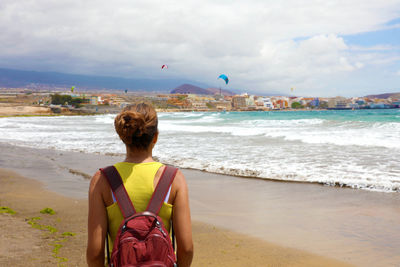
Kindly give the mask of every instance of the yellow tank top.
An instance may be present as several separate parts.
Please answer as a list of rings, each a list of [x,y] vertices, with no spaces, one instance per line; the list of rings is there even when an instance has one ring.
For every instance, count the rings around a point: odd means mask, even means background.
[[[163,164],[156,162],[137,163],[119,162],[114,165],[118,171],[122,179],[123,183],[137,213],[138,212],[144,212],[154,191],[154,178],[158,170]],[[123,218],[122,214],[116,201],[113,204],[107,207],[108,223],[108,227],[111,240],[111,248],[115,238]],[[170,223],[172,211],[172,205],[164,202],[158,215],[162,218],[164,225],[169,232],[170,229]]]

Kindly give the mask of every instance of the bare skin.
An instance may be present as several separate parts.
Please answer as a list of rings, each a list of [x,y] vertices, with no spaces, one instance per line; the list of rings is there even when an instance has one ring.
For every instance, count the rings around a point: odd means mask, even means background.
[[[89,204],[88,229],[87,262],[89,266],[104,266],[105,258],[104,260],[105,238],[108,225],[106,207],[112,205],[113,201],[109,185],[105,177],[98,171],[92,178],[89,190]],[[179,267],[183,267],[190,266],[193,258],[193,245],[191,223],[188,193],[188,189],[184,175],[178,171],[172,184],[170,196],[168,202],[173,205],[173,215],[172,219],[176,236],[177,252],[177,262]],[[126,162],[138,163],[153,162],[152,153],[153,148],[157,141],[158,135],[157,133],[152,142],[147,150],[141,150],[133,149],[127,146]],[[164,169],[164,165],[158,171],[154,179],[154,186],[156,186]]]

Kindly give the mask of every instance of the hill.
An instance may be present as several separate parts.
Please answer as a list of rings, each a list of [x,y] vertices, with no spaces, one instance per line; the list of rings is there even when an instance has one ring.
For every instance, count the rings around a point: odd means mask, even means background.
[[[172,94],[177,94],[175,93],[184,94],[194,94],[211,95],[218,94],[220,93],[220,89],[214,88],[210,88],[204,89],[197,86],[195,86],[191,84],[182,84],[170,92]],[[227,90],[221,90],[222,94],[225,95],[233,95],[236,94],[232,92]]]
[[[368,95],[364,97],[371,98],[377,98],[381,99],[394,98],[400,98],[400,92],[396,93],[388,93],[373,95]]]
[[[222,95],[224,95],[231,96],[237,94],[233,92],[228,90],[222,89],[221,90]],[[207,88],[206,90],[210,91],[211,92],[213,93],[211,94],[220,94],[220,89],[218,88]]]
[[[201,94],[206,95],[211,93],[207,90],[190,84],[182,84],[170,92],[172,94],[177,94],[175,93],[184,94]]]
[[[135,79],[115,77],[89,75],[71,74],[52,72],[48,72],[28,71],[0,68],[0,87],[7,87],[11,88],[22,87],[31,87],[33,88],[41,85],[60,87],[68,87],[75,86],[82,89],[114,89],[123,90],[125,89],[139,91],[161,91],[166,92],[180,84],[187,83],[197,84],[201,86],[205,85],[197,82],[183,79]]]

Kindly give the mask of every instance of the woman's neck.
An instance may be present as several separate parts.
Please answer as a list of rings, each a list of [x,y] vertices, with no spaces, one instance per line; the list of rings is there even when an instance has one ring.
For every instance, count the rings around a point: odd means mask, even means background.
[[[125,162],[138,163],[152,162],[154,161],[152,157],[152,149],[147,150],[143,150],[131,149],[127,147],[127,151],[126,155]]]

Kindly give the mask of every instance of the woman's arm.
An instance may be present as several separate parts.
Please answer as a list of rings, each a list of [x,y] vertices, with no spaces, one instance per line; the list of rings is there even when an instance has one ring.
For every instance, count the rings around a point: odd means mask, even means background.
[[[177,262],[179,267],[185,267],[190,266],[192,261],[193,255],[193,245],[190,212],[188,192],[188,189],[184,175],[178,170],[173,185],[176,189],[176,191],[173,206],[173,222],[174,230],[176,235],[177,247]]]
[[[93,177],[90,184],[89,193],[89,202],[88,225],[88,233],[87,256],[87,260],[88,266],[100,266],[104,267],[104,257],[105,237],[107,230],[107,214],[105,205],[103,199],[102,195],[102,191],[104,187],[104,183],[105,179],[99,170]]]

